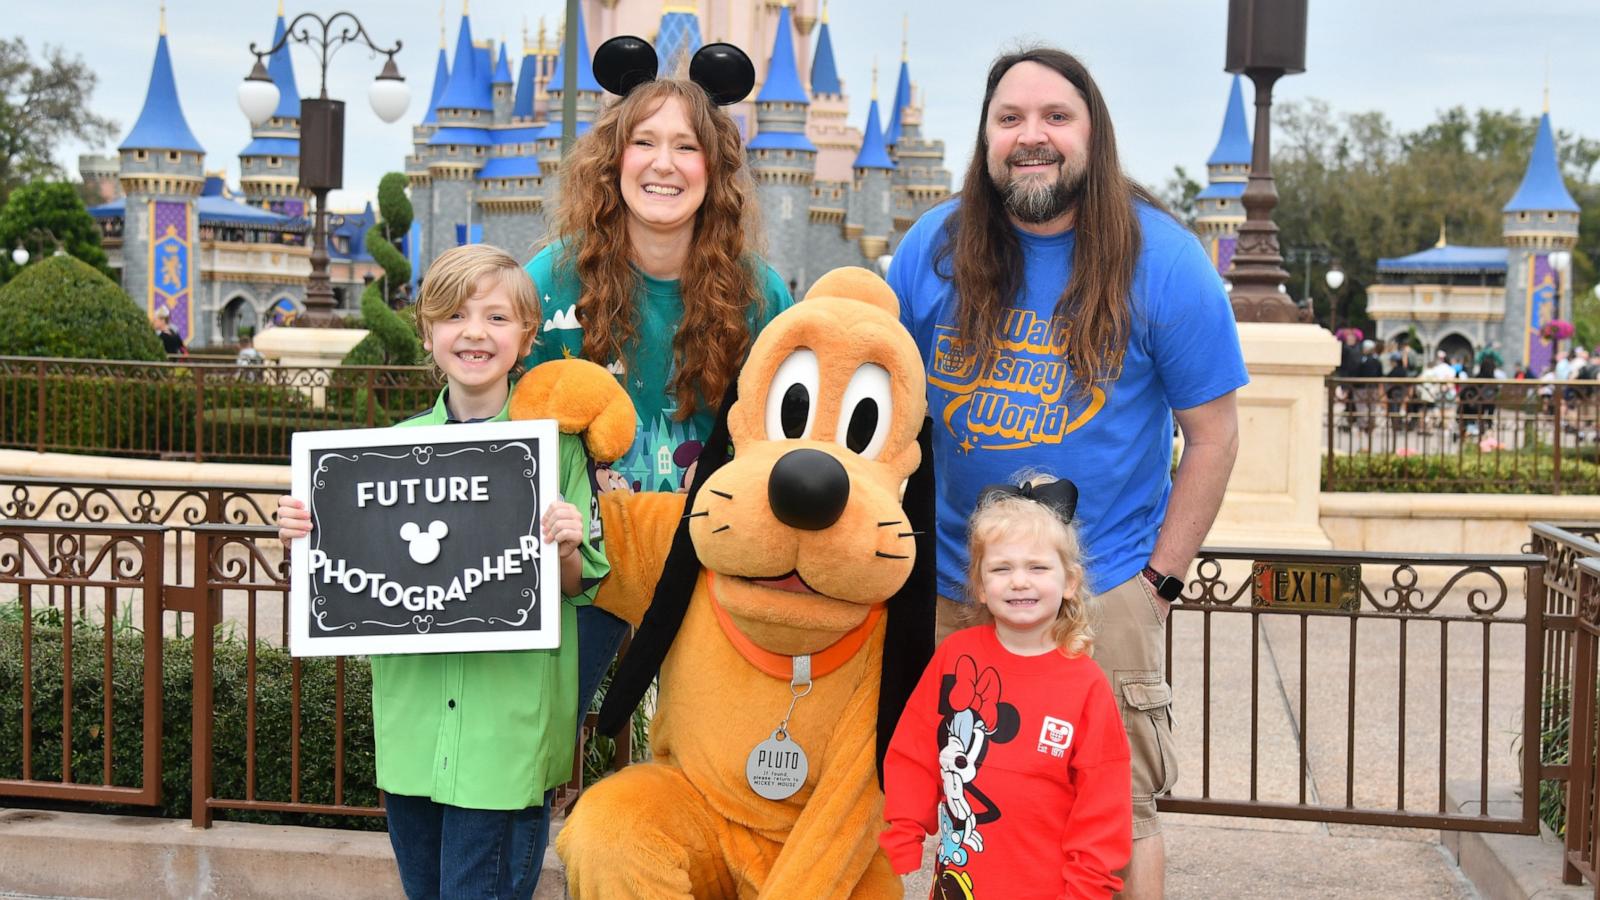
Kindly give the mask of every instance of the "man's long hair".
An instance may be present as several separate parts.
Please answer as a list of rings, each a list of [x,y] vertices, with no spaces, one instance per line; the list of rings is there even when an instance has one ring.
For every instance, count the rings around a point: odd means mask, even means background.
[[[703,404],[715,404],[735,376],[752,340],[749,327],[751,306],[763,302],[755,271],[759,229],[754,183],[748,171],[738,127],[693,81],[661,79],[639,86],[599,115],[591,130],[577,141],[562,168],[559,206],[551,226],[552,237],[565,241],[566,252],[557,265],[573,265],[581,292],[575,311],[583,328],[583,358],[605,365],[625,358],[627,350],[637,346],[639,318],[635,302],[642,278],[634,266],[625,205],[619,183],[622,157],[636,125],[655,113],[668,98],[678,98],[705,156],[707,183],[704,201],[696,215],[690,249],[679,279],[684,312],[672,339],[672,377],[665,389],[678,400],[674,418],[685,420]],[[660,340],[665,336],[645,335],[644,340]]]
[[[946,221],[946,238],[935,258],[936,271],[953,281],[958,301],[958,325],[980,367],[994,345],[996,326],[1022,288],[1023,256],[1019,238],[1006,211],[1005,201],[988,170],[989,146],[986,133],[990,105],[1001,78],[1021,62],[1036,62],[1060,74],[1077,89],[1089,109],[1090,135],[1085,170],[1074,221],[1075,245],[1071,277],[1056,306],[1056,314],[1071,322],[1066,354],[1080,392],[1117,377],[1131,330],[1130,292],[1142,240],[1135,200],[1163,207],[1146,189],[1127,178],[1120,165],[1113,126],[1102,95],[1084,65],[1072,55],[1054,48],[1035,47],[1000,56],[989,69],[976,142],[959,197],[959,208]]]

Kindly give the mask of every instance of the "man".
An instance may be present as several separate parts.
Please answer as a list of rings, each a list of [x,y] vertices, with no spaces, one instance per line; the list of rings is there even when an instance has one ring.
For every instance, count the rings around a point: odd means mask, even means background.
[[[1156,582],[1183,577],[1219,508],[1238,445],[1234,391],[1247,381],[1236,328],[1222,282],[1195,237],[1122,173],[1108,110],[1081,62],[1059,50],[1039,48],[1002,56],[990,69],[977,144],[959,197],[924,216],[903,239],[888,273],[928,367],[930,412],[934,418],[941,633],[952,629],[965,578],[964,526],[981,488],[1031,466],[1074,481],[1081,492],[1076,515],[1087,547],[1097,612],[1095,658],[1110,680],[1128,730],[1133,759],[1133,850],[1124,897],[1161,897],[1165,851],[1152,798],[1176,781],[1164,663],[1165,621],[1171,597],[1158,596]],[[1175,479],[1169,477],[1174,413],[1186,443]]]

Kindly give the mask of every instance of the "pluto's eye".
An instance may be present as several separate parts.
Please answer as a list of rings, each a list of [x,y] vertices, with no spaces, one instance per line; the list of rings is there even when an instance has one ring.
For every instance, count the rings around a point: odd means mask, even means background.
[[[842,398],[839,424],[836,432],[838,441],[852,451],[867,459],[875,459],[882,450],[892,418],[892,394],[889,374],[884,368],[875,364],[867,363],[858,368],[852,375]]]
[[[766,415],[767,438],[771,440],[800,439],[810,436],[815,418],[819,378],[818,362],[814,352],[804,347],[794,351],[778,366],[768,392]]]

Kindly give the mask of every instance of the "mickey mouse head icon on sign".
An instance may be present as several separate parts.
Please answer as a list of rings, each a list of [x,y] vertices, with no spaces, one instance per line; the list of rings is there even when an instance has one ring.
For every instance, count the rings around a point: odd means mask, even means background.
[[[448,535],[449,529],[445,522],[438,520],[433,520],[424,532],[416,523],[408,522],[402,525],[399,533],[401,538],[407,542],[410,556],[417,564],[426,565],[438,558],[441,548],[440,540]]]

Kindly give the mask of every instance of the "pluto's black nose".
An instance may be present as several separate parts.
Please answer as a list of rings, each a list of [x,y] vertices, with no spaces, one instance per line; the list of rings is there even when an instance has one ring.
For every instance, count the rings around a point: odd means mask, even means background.
[[[775,464],[769,477],[768,501],[778,521],[795,528],[813,531],[823,530],[835,523],[842,514],[849,499],[850,485],[847,471],[835,457],[816,449],[797,449],[787,453]]]

